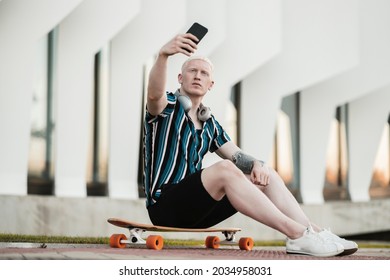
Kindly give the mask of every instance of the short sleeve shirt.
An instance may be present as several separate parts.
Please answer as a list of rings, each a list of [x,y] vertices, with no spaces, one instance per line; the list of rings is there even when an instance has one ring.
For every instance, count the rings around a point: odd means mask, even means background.
[[[231,139],[213,116],[203,123],[202,129],[197,130],[181,104],[173,93],[167,93],[167,97],[168,103],[165,109],[159,115],[154,116],[146,112],[144,124],[144,188],[147,200],[147,205],[153,205],[158,199],[164,185],[178,183],[187,176],[201,169],[204,156],[208,151],[214,152]]]

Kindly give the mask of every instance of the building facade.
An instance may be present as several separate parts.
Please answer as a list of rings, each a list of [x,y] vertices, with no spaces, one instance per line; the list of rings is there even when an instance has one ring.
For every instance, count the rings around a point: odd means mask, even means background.
[[[199,45],[198,53],[209,57],[215,65],[215,86],[204,100],[235,141],[247,152],[266,161],[278,170],[288,186],[311,218],[330,227],[339,234],[356,234],[390,230],[390,142],[389,138],[390,108],[390,2],[385,0],[217,0],[213,1],[199,0],[114,0],[33,0],[0,0],[0,204],[1,214],[0,232],[38,234],[102,236],[114,230],[105,221],[107,217],[115,216],[148,222],[142,191],[142,126],[145,90],[149,70],[160,47],[176,34],[185,32],[194,21],[207,27],[209,32]],[[242,226],[257,239],[280,238],[278,234],[239,215],[225,221],[227,225]],[[177,75],[186,56],[179,55],[170,58],[168,90],[173,91],[178,87]],[[213,154],[204,162],[205,167],[218,160]]]

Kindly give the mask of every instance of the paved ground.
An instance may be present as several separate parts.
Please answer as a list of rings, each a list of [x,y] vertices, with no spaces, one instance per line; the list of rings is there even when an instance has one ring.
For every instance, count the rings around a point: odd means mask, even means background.
[[[118,260],[135,259],[139,260],[156,259],[176,260],[177,259],[187,260],[206,259],[211,259],[215,260],[222,259],[275,260],[304,260],[323,259],[314,257],[300,255],[286,254],[284,247],[256,247],[251,251],[242,251],[233,247],[222,247],[216,250],[199,247],[166,247],[160,251],[151,250],[144,248],[133,248],[117,249],[111,248],[107,245],[74,245],[52,244],[12,243],[0,243],[0,260],[35,260],[39,259],[44,260]],[[368,249],[362,248],[352,255],[346,256],[326,258],[332,260],[390,260],[390,248],[384,248]]]

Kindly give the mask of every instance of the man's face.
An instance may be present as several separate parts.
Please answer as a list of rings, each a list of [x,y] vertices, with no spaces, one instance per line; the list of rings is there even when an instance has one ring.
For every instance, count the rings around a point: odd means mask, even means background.
[[[182,88],[187,94],[192,95],[202,96],[213,86],[214,82],[212,79],[212,73],[211,66],[205,61],[198,59],[193,59],[195,60],[188,61],[183,70],[181,74],[179,74],[178,78]]]

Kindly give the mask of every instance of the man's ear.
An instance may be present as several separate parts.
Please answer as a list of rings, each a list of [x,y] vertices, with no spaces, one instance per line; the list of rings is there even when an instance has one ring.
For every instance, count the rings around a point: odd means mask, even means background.
[[[211,83],[208,89],[210,91],[214,85],[214,81],[211,81]]]
[[[182,75],[180,72],[178,75],[178,80],[179,84],[182,84]]]

